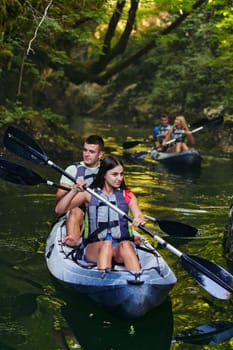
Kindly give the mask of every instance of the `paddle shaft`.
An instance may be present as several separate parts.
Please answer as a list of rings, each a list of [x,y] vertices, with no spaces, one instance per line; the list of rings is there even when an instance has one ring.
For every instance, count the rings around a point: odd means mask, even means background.
[[[151,221],[155,223],[158,223],[159,220],[158,219],[148,215],[144,215],[145,217],[146,218]]]
[[[66,191],[70,191],[70,188],[62,185],[59,185],[49,180],[44,179],[44,180],[43,182],[50,186],[57,188],[58,188],[62,189]]]
[[[214,273],[213,273],[208,269],[204,266],[199,263],[191,257],[185,254],[184,254],[179,250],[173,246],[169,243],[168,243],[160,237],[154,234],[148,230],[148,229],[141,225],[137,226],[144,231],[146,233],[159,242],[162,246],[166,248],[191,266],[196,269],[200,272],[203,273],[210,278],[216,283],[225,289],[232,293],[233,293],[233,289],[230,285],[220,278]]]

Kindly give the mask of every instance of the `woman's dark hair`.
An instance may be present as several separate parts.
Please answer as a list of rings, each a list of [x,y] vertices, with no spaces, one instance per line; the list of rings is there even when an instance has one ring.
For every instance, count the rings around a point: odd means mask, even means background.
[[[98,187],[101,189],[103,189],[105,182],[105,176],[106,172],[114,168],[119,165],[124,166],[121,160],[114,156],[106,156],[101,162],[99,170],[97,175],[96,176],[96,177],[91,185],[92,188],[96,188]],[[126,189],[126,185],[123,178],[123,180],[120,187],[122,189]]]

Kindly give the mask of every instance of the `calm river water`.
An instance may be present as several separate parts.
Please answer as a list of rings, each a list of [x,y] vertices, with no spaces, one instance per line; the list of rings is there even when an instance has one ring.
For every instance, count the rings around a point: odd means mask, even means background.
[[[233,307],[231,302],[217,300],[201,289],[183,269],[178,258],[168,250],[158,247],[159,251],[170,265],[178,278],[178,282],[170,294],[170,299],[144,317],[135,321],[124,320],[85,299],[74,300],[73,296],[56,285],[49,275],[44,258],[44,246],[52,223],[56,217],[54,213],[54,189],[45,185],[34,187],[16,185],[1,181],[0,186],[1,195],[0,200],[1,209],[0,218],[0,265],[1,273],[0,302],[0,350],[42,350],[71,349],[96,350],[134,350],[138,349],[173,350],[219,349],[224,350],[233,348],[233,340],[215,346],[193,345],[183,342],[171,344],[171,338],[188,327],[194,327],[212,321],[233,321],[232,311]],[[198,145],[198,135],[196,135],[197,148],[201,149],[203,160],[201,171],[197,173],[175,173],[167,170],[155,162],[151,161],[149,155],[143,160],[124,158],[127,185],[136,193],[144,213],[165,220],[172,220],[186,223],[199,228],[199,234],[195,239],[163,237],[183,252],[211,260],[228,269],[222,253],[222,243],[224,228],[228,218],[229,205],[233,202],[232,159],[221,157],[213,157],[203,145]],[[92,133],[103,135],[107,148],[105,152],[123,156],[122,144],[128,135],[135,139],[142,139],[151,132],[150,128],[138,128],[130,126],[129,131],[127,126],[99,121],[87,120],[84,124],[76,123],[73,127],[82,135],[86,136]],[[7,158],[32,168],[46,178],[58,182],[60,175],[50,168],[26,163],[10,154],[6,154]],[[81,157],[78,149],[77,159],[52,159],[58,164],[64,167]],[[147,226],[153,232],[162,234],[156,225],[148,222]],[[144,144],[139,150],[148,150]]]

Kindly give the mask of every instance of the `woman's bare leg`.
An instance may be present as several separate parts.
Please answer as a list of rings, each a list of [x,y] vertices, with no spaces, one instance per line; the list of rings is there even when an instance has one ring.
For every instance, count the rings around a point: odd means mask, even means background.
[[[140,271],[140,266],[138,258],[132,245],[130,241],[123,241],[119,243],[119,244],[114,250],[113,256],[116,261],[116,262],[123,263],[124,263],[126,269],[130,271]]]
[[[177,143],[176,144],[176,152],[181,152],[181,143],[179,142]]]
[[[182,143],[182,149],[183,151],[187,151],[188,150],[188,146],[184,143]]]
[[[112,264],[112,259],[113,253],[112,242],[110,241],[103,241],[99,242],[96,242],[91,244],[87,246],[85,254],[86,256],[87,261],[93,262],[97,263],[98,268],[100,269],[104,269],[111,268]]]

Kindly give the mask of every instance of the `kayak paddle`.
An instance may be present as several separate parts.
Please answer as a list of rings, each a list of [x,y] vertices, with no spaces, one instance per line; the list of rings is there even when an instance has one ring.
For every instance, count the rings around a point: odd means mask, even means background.
[[[172,343],[181,342],[198,345],[214,345],[228,340],[233,337],[233,323],[226,321],[214,321],[216,322],[211,322],[192,328],[186,329],[185,331],[178,333],[172,341]]]
[[[214,263],[202,258],[185,254],[180,251],[160,237],[149,231],[146,227],[139,225],[138,228],[156,240],[165,248],[166,248],[181,259],[181,263],[183,267],[198,284],[210,294],[219,299],[226,300],[232,296],[233,290],[233,277],[230,273],[220,266]],[[41,148],[39,147],[37,143],[22,131],[13,127],[8,127],[4,135],[3,140],[5,147],[24,158],[46,164],[50,166],[68,178],[75,183],[76,182],[75,178],[51,161]],[[86,191],[114,210],[119,214],[125,217],[128,221],[132,223],[133,219],[127,215],[120,209],[88,187],[83,187]]]
[[[26,185],[34,185],[45,184],[68,191],[71,189],[60,184],[56,184],[49,180],[43,178],[38,174],[31,170],[27,168],[17,164],[4,159],[0,159],[0,178],[7,181],[17,184]],[[162,220],[157,219],[153,218],[153,222],[157,223],[161,230],[170,235],[175,236],[187,236],[189,237],[197,235],[197,229],[193,227],[179,222]],[[152,218],[150,217],[145,215],[145,217]]]

